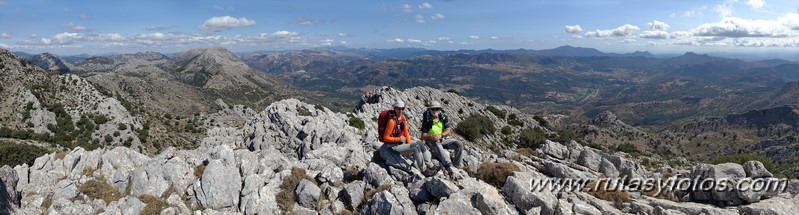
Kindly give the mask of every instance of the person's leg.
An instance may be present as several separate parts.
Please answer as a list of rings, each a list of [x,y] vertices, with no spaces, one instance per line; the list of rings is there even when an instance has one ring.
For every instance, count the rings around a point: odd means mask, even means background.
[[[437,143],[432,141],[428,141],[427,143],[436,159],[437,159],[441,162],[442,166],[447,167],[452,164],[452,162],[449,156],[449,152],[445,149],[441,143]]]
[[[422,150],[423,145],[419,142],[415,143],[409,144],[396,144],[398,145],[392,147],[393,150],[401,154],[405,155],[411,153],[414,160],[414,166],[415,166],[421,171],[423,171],[424,163],[423,151]]]
[[[411,167],[403,157],[401,153],[393,148],[392,144],[383,144],[379,149],[379,154],[384,160],[386,164],[402,170],[407,172],[411,172]]]
[[[442,142],[443,149],[444,148],[453,150],[453,154],[452,163],[455,167],[459,167],[462,165],[463,143],[454,139],[449,139]]]

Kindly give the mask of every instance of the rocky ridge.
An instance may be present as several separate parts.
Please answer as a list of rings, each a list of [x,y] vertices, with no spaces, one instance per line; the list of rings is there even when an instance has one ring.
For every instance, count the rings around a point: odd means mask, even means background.
[[[441,174],[430,178],[417,178],[387,165],[373,153],[379,144],[374,141],[372,114],[397,98],[412,102],[415,97],[450,98],[450,105],[455,108],[459,102],[474,102],[467,99],[461,100],[455,95],[426,88],[416,88],[403,91],[380,89],[368,95],[358,106],[354,115],[366,122],[366,128],[361,130],[348,126],[349,116],[293,99],[277,101],[252,118],[242,127],[220,127],[209,130],[201,146],[190,150],[167,149],[152,158],[125,147],[107,148],[90,151],[78,148],[65,153],[52,153],[36,159],[33,165],[0,168],[0,179],[9,198],[0,204],[0,213],[27,214],[136,214],[156,211],[162,214],[220,214],[333,214],[353,211],[364,214],[686,214],[792,214],[799,211],[795,203],[799,200],[799,180],[790,181],[784,193],[750,193],[733,190],[706,193],[696,192],[674,194],[679,202],[632,193],[629,201],[610,202],[585,192],[535,192],[531,186],[533,179],[561,178],[632,177],[660,177],[670,173],[687,178],[730,178],[736,180],[770,177],[770,173],[758,163],[709,165],[701,164],[687,170],[662,169],[648,170],[623,154],[609,153],[572,143],[546,142],[533,156],[521,155],[509,150],[493,153],[473,143],[466,143],[466,161],[468,171],[475,172],[481,163],[508,162],[518,168],[502,186],[496,187],[458,170],[462,178],[450,178]],[[296,186],[287,188],[281,184],[298,174]],[[409,103],[409,114],[417,114],[421,107]],[[465,114],[480,112],[480,108],[464,110]],[[292,198],[280,198],[276,194],[291,193]]]

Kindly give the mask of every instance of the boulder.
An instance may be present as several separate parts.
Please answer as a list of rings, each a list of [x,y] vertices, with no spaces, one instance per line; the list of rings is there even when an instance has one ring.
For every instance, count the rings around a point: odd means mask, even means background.
[[[297,197],[297,201],[301,206],[312,209],[317,208],[318,203],[320,198],[321,190],[319,187],[312,182],[305,179],[301,180],[295,189],[295,193]]]
[[[370,163],[365,170],[363,180],[373,187],[378,187],[384,184],[394,184],[394,179],[390,176],[386,170],[382,168],[378,165],[374,163]]]
[[[504,215],[508,215],[512,214],[507,205],[504,199],[495,188],[491,187],[483,187],[476,196],[476,206],[480,213],[485,214]]]
[[[11,208],[11,204],[12,205],[18,206],[22,197],[17,190],[17,185],[19,181],[19,178],[16,171],[9,166],[5,165],[7,166],[0,167],[0,213],[6,208]]]
[[[460,188],[451,181],[445,180],[438,178],[433,178],[433,179],[425,183],[424,187],[426,188],[430,195],[437,198],[448,197],[452,194],[460,190]]]
[[[241,177],[239,173],[238,168],[229,163],[218,160],[211,160],[202,175],[201,180],[194,184],[194,190],[197,199],[205,208],[216,209],[220,209],[238,206],[240,193],[242,189]]]
[[[356,209],[360,205],[363,200],[364,196],[366,183],[362,181],[355,181],[345,185],[343,191],[343,195],[345,202],[350,209]]]
[[[743,166],[746,177],[755,178],[773,177],[773,174],[768,171],[761,162],[757,161],[749,161],[743,164]]]

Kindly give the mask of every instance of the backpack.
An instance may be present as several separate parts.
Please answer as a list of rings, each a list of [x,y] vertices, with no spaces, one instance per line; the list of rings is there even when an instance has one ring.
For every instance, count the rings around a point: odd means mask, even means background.
[[[389,120],[394,117],[395,114],[393,110],[385,110],[380,113],[380,114],[378,118],[378,140],[385,143],[385,139],[384,132],[388,123]],[[404,125],[403,121],[399,121],[395,127],[395,131],[392,132],[393,135],[395,133],[401,136],[400,132],[405,131],[400,127],[404,126]]]

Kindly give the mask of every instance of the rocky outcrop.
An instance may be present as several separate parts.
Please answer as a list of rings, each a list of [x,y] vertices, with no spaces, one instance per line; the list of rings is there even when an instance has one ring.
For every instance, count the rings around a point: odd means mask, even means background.
[[[255,116],[242,128],[228,127],[209,130],[202,144],[196,149],[167,148],[157,155],[149,157],[129,148],[122,147],[98,149],[92,151],[76,148],[64,154],[53,153],[38,158],[32,166],[7,167],[0,169],[0,177],[6,193],[15,192],[20,205],[7,210],[14,214],[86,214],[138,214],[153,204],[153,197],[162,207],[161,214],[281,214],[287,212],[298,214],[333,214],[351,212],[366,214],[678,214],[732,214],[745,213],[790,214],[797,212],[795,205],[799,182],[790,182],[784,192],[749,192],[741,191],[675,193],[682,202],[653,198],[638,192],[629,192],[630,200],[609,201],[579,190],[536,190],[531,182],[569,178],[595,179],[600,177],[655,178],[665,172],[684,173],[674,177],[727,178],[737,180],[770,178],[770,173],[755,161],[745,164],[698,165],[689,172],[673,170],[648,171],[625,153],[614,154],[582,146],[576,142],[564,143],[548,141],[532,156],[521,156],[511,151],[494,153],[467,142],[467,165],[494,162],[510,163],[519,169],[507,177],[504,185],[496,187],[467,174],[451,178],[442,173],[426,178],[400,171],[386,164],[376,152],[380,144],[371,141],[375,138],[369,129],[376,127],[375,122],[367,119],[365,130],[359,130],[348,125],[349,116],[290,99],[274,103]],[[83,185],[99,182],[101,192],[94,192]],[[405,91],[413,99],[416,91]],[[353,117],[362,117],[367,112],[359,112]],[[9,183],[15,176],[17,183]]]

